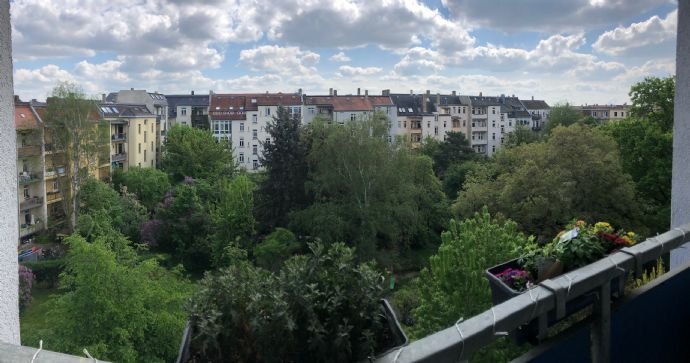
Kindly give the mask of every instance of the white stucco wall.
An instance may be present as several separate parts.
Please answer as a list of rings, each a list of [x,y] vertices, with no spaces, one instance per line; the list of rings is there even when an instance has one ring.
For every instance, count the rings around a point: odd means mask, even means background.
[[[688,157],[690,150],[690,92],[690,1],[679,1],[676,60],[676,86],[674,116],[672,196],[671,227],[676,228],[690,222],[690,161]],[[690,244],[687,244],[671,252],[671,269],[690,260]]]
[[[15,216],[18,212],[16,168],[16,137],[14,123],[14,109],[11,50],[11,34],[9,8],[9,0],[0,0],[0,156],[0,187],[0,214],[7,218],[0,218],[0,341],[20,345],[18,303],[18,269],[17,260],[18,220]]]

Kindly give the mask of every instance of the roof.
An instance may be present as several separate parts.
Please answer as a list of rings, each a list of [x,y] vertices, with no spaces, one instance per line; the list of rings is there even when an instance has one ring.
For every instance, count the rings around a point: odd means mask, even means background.
[[[247,102],[247,96],[240,94],[212,94],[209,107],[209,115],[214,119],[239,120],[246,119],[246,111],[245,106]],[[255,104],[251,109],[256,110]]]
[[[358,96],[344,95],[342,96],[309,96],[305,97],[304,104],[307,105],[315,105],[332,106],[335,112],[358,111],[373,111],[375,104],[370,101],[368,96]],[[377,103],[382,101],[378,100]]]
[[[38,117],[34,113],[29,103],[15,103],[15,128],[18,130],[27,130],[38,129],[40,128]]]
[[[427,108],[426,113],[423,112],[422,103],[422,99],[427,97],[426,95],[404,94],[391,94],[390,97],[397,108],[397,112],[399,116],[416,116],[429,115],[436,111],[436,108],[432,101],[434,97],[429,96],[427,100]]]
[[[169,117],[176,117],[177,107],[179,106],[202,107],[209,107],[209,94],[203,95],[191,95],[187,94],[185,95],[166,95],[168,106],[168,113]]]
[[[521,100],[521,101],[527,109],[533,110],[540,109],[550,109],[550,107],[545,101],[541,100]]]
[[[108,103],[99,104],[99,112],[105,117],[150,117],[154,115],[147,109],[146,105],[116,104]]]
[[[257,105],[262,106],[290,106],[301,105],[302,101],[300,96],[296,94],[288,94],[278,93],[276,94],[269,94],[259,95],[252,97],[257,100]]]
[[[469,96],[471,102],[473,107],[501,106],[501,102],[499,97],[476,96]]]

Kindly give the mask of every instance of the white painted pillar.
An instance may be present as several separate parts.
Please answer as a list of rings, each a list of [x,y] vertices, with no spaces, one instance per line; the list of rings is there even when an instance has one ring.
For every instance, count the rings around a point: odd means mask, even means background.
[[[0,217],[0,341],[16,345],[20,345],[18,302],[18,272],[17,245],[19,229],[17,214],[18,210],[16,164],[16,134],[14,122],[14,108],[11,45],[10,7],[9,0],[0,0]]]
[[[690,222],[690,0],[678,0],[678,17],[676,63],[676,84],[674,108],[673,154],[672,187],[671,227],[675,228]],[[686,244],[671,252],[671,269],[690,260],[690,244]]]

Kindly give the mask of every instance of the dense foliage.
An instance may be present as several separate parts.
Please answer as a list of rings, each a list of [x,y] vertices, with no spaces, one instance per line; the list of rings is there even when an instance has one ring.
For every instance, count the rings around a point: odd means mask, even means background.
[[[545,125],[544,131],[546,134],[550,134],[552,130],[556,129],[559,126],[569,126],[575,124],[583,119],[583,114],[575,108],[566,102],[565,104],[557,104],[552,107],[549,114],[549,121]]]
[[[179,181],[187,177],[206,179],[223,176],[231,176],[234,170],[230,143],[217,141],[208,130],[194,128],[178,125],[170,127],[167,133],[161,161],[162,169],[172,176],[174,180]]]
[[[621,167],[620,156],[614,140],[596,129],[580,125],[555,128],[546,142],[523,145],[503,150],[490,162],[472,172],[468,178],[453,208],[458,215],[468,217],[486,205],[492,213],[500,213],[514,220],[528,233],[549,238],[557,232],[560,225],[565,225],[574,215],[589,220],[608,220],[617,225],[635,227],[639,217],[635,196],[635,188],[630,176],[624,173]]]
[[[32,289],[33,283],[35,279],[33,272],[30,268],[20,264],[18,268],[19,290],[19,305],[20,311],[23,311],[30,303],[32,299]]]
[[[138,261],[126,238],[116,232],[97,237],[90,243],[77,233],[67,239],[70,249],[66,257],[65,268],[60,284],[64,291],[53,303],[48,319],[52,328],[44,340],[57,350],[79,355],[84,348],[100,359],[122,362],[161,362],[170,361],[176,356],[180,333],[184,325],[185,315],[182,309],[183,302],[190,291],[190,286],[174,273],[164,270],[153,260]]]
[[[381,277],[370,264],[356,264],[353,250],[337,242],[327,249],[321,244],[311,245],[311,253],[289,259],[279,273],[275,274],[254,266],[243,258],[235,259],[232,264],[216,273],[210,273],[202,280],[200,289],[189,306],[190,314],[198,329],[194,343],[202,354],[202,360],[244,362],[268,362],[285,360],[304,361],[323,361],[325,356],[331,362],[346,362],[362,360],[373,353],[381,333],[382,321],[379,312],[379,299],[382,293]]]
[[[162,201],[165,194],[171,187],[168,177],[163,171],[151,168],[146,168],[130,167],[125,173],[117,169],[113,176],[113,182],[116,190],[122,190],[122,187],[126,187],[126,191],[134,194],[139,201],[150,211],[153,211],[156,207]]]

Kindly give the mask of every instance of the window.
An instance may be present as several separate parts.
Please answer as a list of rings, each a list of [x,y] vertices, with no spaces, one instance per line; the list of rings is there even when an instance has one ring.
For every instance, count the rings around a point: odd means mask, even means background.
[[[257,129],[253,129],[252,132],[252,136],[253,140],[257,140],[258,136],[258,132]]]
[[[239,161],[240,163],[244,163],[245,158],[244,157],[244,153],[239,153]]]
[[[265,140],[265,144],[271,143],[270,142],[270,138],[266,138]]]
[[[147,150],[144,150],[144,160],[146,163],[147,157]]]
[[[443,127],[446,128],[447,126],[447,121],[444,121],[443,123]]]
[[[389,135],[387,137],[388,142],[391,143],[392,143],[392,137],[393,136]]]
[[[256,124],[257,122],[257,115],[255,114],[253,115],[252,116],[252,123]]]
[[[180,116],[186,116],[187,112],[187,108],[186,107],[182,107],[181,110],[180,114],[182,115]]]
[[[428,121],[427,124],[427,128],[430,128],[430,121]]]
[[[509,121],[509,126],[512,126],[512,121]]]
[[[391,129],[392,127],[392,123],[389,119],[388,124],[388,129]]]
[[[252,166],[253,170],[259,169],[258,168],[258,160],[253,160],[253,164]]]
[[[504,142],[504,137],[501,137],[501,144],[505,143]]]
[[[138,134],[141,135],[141,124],[138,124]]]
[[[624,117],[625,116],[625,112],[621,112],[621,117]]]
[[[494,145],[492,145],[492,152],[495,152],[496,150],[496,146]]]
[[[504,127],[502,124],[501,129],[501,134],[505,133],[504,132]]]
[[[239,146],[240,148],[244,148],[244,139],[242,136],[239,140]]]
[[[271,112],[269,111],[271,111],[270,107],[266,107],[266,116],[270,116]]]
[[[144,131],[144,142],[147,142],[147,131]]]
[[[239,130],[240,132],[244,132],[244,123],[240,123]]]
[[[462,126],[465,127],[466,127],[466,120],[463,120],[463,122]]]
[[[350,115],[350,119],[351,121],[355,121],[356,119],[356,115],[355,113],[351,113]]]
[[[434,120],[437,121],[438,121],[439,117],[438,118],[438,114],[435,114],[434,116]]]
[[[154,144],[152,140],[151,145],[151,149],[153,152],[154,148]]]
[[[406,128],[407,128],[407,124],[406,121],[403,121],[403,127]]]
[[[147,125],[147,119],[144,120],[144,125]]]
[[[53,192],[59,192],[59,185],[58,181],[53,181],[53,183],[52,188]]]
[[[141,154],[141,143],[139,143],[138,146],[138,153]]]
[[[438,135],[438,127],[435,127],[434,130],[434,134],[437,135]]]
[[[310,114],[315,114],[315,108],[313,107],[309,107],[308,109]]]
[[[398,121],[398,128],[402,128],[400,127],[402,126],[400,121]]]
[[[492,133],[492,139],[495,140],[496,138],[496,133]]]
[[[258,146],[256,145],[252,145],[252,154],[254,155],[258,155]]]

